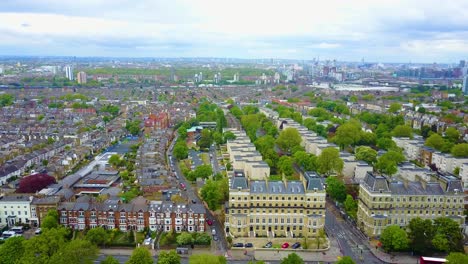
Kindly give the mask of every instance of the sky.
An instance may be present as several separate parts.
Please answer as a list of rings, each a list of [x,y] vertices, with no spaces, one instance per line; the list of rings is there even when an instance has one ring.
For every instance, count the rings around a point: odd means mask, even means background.
[[[316,58],[343,61],[398,62],[455,63],[462,59],[468,59],[468,0],[441,1],[437,0],[292,0],[283,1],[265,0],[77,0],[73,1],[55,0],[2,0],[0,6],[0,55],[145,57],[207,57],[295,59],[308,60]]]

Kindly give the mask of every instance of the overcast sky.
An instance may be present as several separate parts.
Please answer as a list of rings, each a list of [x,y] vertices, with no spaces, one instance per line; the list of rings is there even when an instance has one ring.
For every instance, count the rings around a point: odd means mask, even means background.
[[[139,0],[2,0],[0,4],[0,55],[114,56],[125,57],[225,57],[248,58],[332,59],[354,61],[398,62],[456,62],[461,59],[468,59],[468,0],[328,0],[324,1],[306,0]]]

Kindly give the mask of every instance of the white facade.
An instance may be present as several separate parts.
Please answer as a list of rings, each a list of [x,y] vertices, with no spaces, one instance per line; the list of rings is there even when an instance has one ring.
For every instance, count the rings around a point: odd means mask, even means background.
[[[0,199],[0,225],[7,225],[11,227],[20,224],[29,224],[31,219],[31,205],[32,197],[22,194],[13,194],[15,195],[3,196]]]
[[[66,66],[65,68],[65,72],[66,78],[72,81],[74,80],[73,67],[71,66]]]

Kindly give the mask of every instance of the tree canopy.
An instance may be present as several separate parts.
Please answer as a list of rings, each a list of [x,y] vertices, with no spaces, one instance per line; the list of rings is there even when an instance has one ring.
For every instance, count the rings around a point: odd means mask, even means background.
[[[19,183],[19,187],[16,192],[19,193],[35,193],[50,185],[51,184],[56,183],[56,181],[54,177],[46,174],[40,173],[41,174],[36,174],[29,176],[21,178],[20,182]]]
[[[344,184],[341,180],[336,177],[332,176],[331,176],[326,179],[326,191],[332,199],[337,201],[341,203],[345,201],[346,197],[346,188]]]
[[[355,156],[356,160],[361,160],[367,162],[367,163],[372,165],[376,163],[377,161],[377,151],[369,147],[365,146],[361,146],[357,148],[356,147]]]
[[[334,142],[339,145],[342,149],[348,146],[354,146],[358,143],[361,138],[361,136],[362,132],[360,123],[358,121],[354,120],[355,121],[350,121],[338,127],[334,138],[333,139]]]
[[[394,175],[397,171],[397,165],[405,160],[405,158],[402,153],[395,151],[391,150],[379,157],[375,166],[378,171],[383,174],[390,175]]]
[[[300,135],[296,128],[287,128],[283,130],[282,130],[279,135],[276,141],[276,143],[281,149],[283,151],[287,153],[291,153],[294,148],[294,147],[299,146],[302,140]]]
[[[384,249],[388,251],[399,251],[406,250],[408,247],[410,242],[407,235],[406,231],[400,228],[400,226],[396,225],[392,225],[387,227],[383,230],[383,231],[380,237],[380,241],[381,241]]]
[[[344,256],[338,261],[334,263],[337,264],[355,264],[355,263],[352,259],[352,258],[348,256]]]
[[[453,147],[451,150],[452,155],[456,157],[461,157],[465,158],[468,157],[468,143],[462,143],[454,146]]]
[[[147,248],[143,247],[138,247],[133,250],[132,254],[126,263],[127,264],[153,264],[154,262],[150,252]]]
[[[396,137],[407,137],[412,138],[413,134],[413,130],[410,126],[404,125],[398,125],[393,129],[392,134]]]
[[[180,264],[181,262],[179,253],[178,255],[175,250],[171,250],[169,251],[161,251],[158,256],[158,260],[157,264]]]
[[[189,257],[189,264],[208,264],[206,263],[215,264],[227,264],[227,261],[225,257],[224,256],[220,256],[209,254],[196,254]]]
[[[342,159],[340,157],[339,150],[335,148],[331,147],[329,148],[325,148],[322,152],[318,157],[317,159],[318,167],[318,172],[324,174],[329,175],[334,172],[339,173],[341,173],[343,169],[344,163]]]
[[[300,256],[295,253],[289,253],[288,256],[281,261],[281,264],[303,264],[304,262],[304,261]]]

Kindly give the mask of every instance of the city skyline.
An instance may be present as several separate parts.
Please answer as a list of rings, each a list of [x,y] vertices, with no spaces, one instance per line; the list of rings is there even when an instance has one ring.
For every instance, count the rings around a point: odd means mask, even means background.
[[[0,32],[6,37],[0,45],[0,55],[63,56],[149,57],[212,57],[298,59],[308,60],[313,58],[334,59],[342,61],[359,61],[363,58],[367,61],[384,62],[453,63],[465,58],[468,51],[468,18],[462,14],[468,12],[468,2],[454,1],[442,6],[437,6],[437,1],[347,1],[332,0],[325,5],[303,1],[291,1],[286,5],[274,5],[267,1],[216,1],[204,0],[195,2],[182,0],[166,3],[162,1],[141,1],[137,4],[127,1],[82,1],[70,3],[55,0],[38,3],[34,1],[21,0],[17,1],[5,1],[0,8],[1,16]]]

